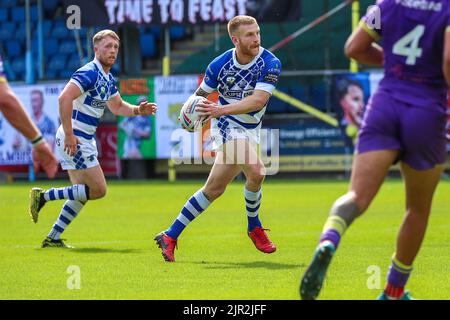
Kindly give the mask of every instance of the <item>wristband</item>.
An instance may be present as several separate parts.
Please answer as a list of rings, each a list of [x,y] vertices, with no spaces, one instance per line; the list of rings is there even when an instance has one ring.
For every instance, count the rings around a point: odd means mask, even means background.
[[[38,135],[35,139],[31,140],[32,146],[35,147],[45,142],[45,140],[42,135]]]
[[[134,107],[133,110],[133,115],[136,116],[140,115],[140,109],[139,111],[140,107]]]

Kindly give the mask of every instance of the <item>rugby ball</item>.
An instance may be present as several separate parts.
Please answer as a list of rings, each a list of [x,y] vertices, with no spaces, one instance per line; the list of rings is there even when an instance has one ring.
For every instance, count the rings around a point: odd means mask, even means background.
[[[201,129],[206,122],[207,118],[198,114],[196,110],[197,105],[201,102],[208,100],[201,96],[192,95],[188,99],[183,105],[180,111],[180,114],[178,119],[181,124],[181,127],[189,132],[193,132]]]

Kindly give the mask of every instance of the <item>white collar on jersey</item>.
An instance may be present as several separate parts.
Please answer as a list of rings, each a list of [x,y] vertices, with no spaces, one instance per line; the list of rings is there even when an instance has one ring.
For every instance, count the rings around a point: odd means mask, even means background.
[[[103,76],[107,79],[109,79],[109,74],[110,73],[106,74],[99,60],[95,57],[94,57],[93,61],[101,72]]]
[[[250,62],[248,64],[242,65],[237,61],[236,54],[236,50],[234,47],[233,52],[233,59],[234,65],[241,69],[247,69],[251,67],[261,55],[263,53],[264,49],[264,48],[260,46],[258,55]]]

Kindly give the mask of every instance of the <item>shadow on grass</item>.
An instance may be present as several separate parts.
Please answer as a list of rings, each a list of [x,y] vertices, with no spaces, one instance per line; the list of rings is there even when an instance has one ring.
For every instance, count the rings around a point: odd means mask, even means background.
[[[291,263],[293,264],[280,263],[264,261],[244,262],[224,262],[196,261],[191,262],[186,262],[188,263],[204,265],[207,269],[227,269],[250,268],[262,268],[271,270],[286,269],[294,269],[303,268],[306,266],[302,263]]]
[[[89,247],[87,248],[74,248],[68,249],[68,252],[85,253],[122,253],[120,254],[127,253],[139,253],[143,250],[137,249],[126,248],[122,249],[106,248],[101,248]]]

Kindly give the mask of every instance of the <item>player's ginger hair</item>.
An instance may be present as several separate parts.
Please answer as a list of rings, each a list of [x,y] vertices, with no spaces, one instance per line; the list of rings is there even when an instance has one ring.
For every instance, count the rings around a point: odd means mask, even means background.
[[[231,37],[232,37],[241,25],[246,25],[257,24],[257,22],[255,18],[250,16],[244,15],[240,15],[233,17],[228,23],[227,27],[230,38]]]
[[[108,36],[109,36],[116,40],[120,43],[120,39],[116,32],[113,31],[108,29],[105,29],[98,32],[94,35],[92,40],[94,46],[98,44],[101,40]]]

